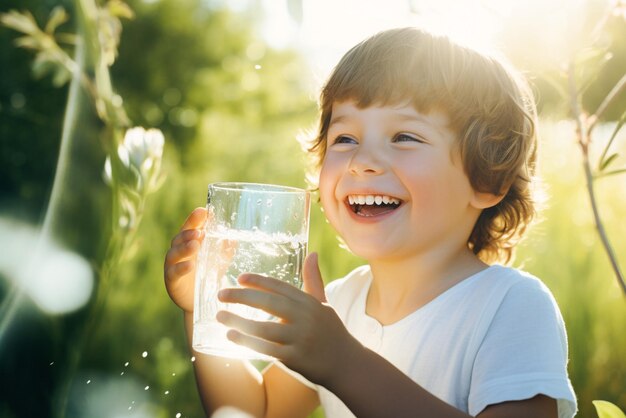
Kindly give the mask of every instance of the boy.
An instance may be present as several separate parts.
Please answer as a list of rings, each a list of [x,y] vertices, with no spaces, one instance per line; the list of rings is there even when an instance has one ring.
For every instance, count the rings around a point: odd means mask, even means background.
[[[355,46],[340,61],[322,90],[320,129],[310,151],[317,160],[320,199],[326,216],[353,253],[369,262],[323,289],[315,253],[307,258],[304,269],[304,292],[274,279],[248,273],[239,277],[243,288],[223,290],[218,297],[224,302],[242,303],[268,311],[282,320],[269,323],[253,322],[222,311],[217,319],[228,327],[230,340],[279,359],[261,374],[244,362],[196,354],[195,370],[201,396],[208,413],[227,404],[261,417],[305,417],[321,402],[327,417],[554,417],[573,417],[577,405],[566,371],[567,351],[564,323],[552,295],[538,279],[517,270],[487,263],[510,260],[513,248],[534,216],[533,185],[536,160],[535,107],[527,85],[501,62],[414,28],[384,31]],[[165,277],[168,294],[184,310],[187,330],[191,335],[194,258],[198,250],[206,211],[198,208],[187,219],[166,257]]]

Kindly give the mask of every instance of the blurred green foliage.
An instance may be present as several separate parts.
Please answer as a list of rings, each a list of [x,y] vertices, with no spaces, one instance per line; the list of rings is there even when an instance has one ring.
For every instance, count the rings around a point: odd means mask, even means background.
[[[207,183],[215,181],[246,181],[276,183],[304,187],[304,155],[295,137],[314,125],[316,117],[315,101],[308,90],[309,71],[295,52],[273,50],[256,34],[254,9],[237,14],[202,0],[129,1],[137,17],[125,23],[118,59],[112,70],[113,83],[135,125],[160,128],[167,138],[163,165],[168,178],[159,192],[150,197],[131,260],[125,263],[110,293],[105,312],[83,349],[79,373],[73,377],[67,416],[106,416],[96,408],[131,416],[135,411],[151,417],[202,416],[179,310],[171,303],[163,287],[162,263],[171,239],[193,207],[204,205]],[[580,417],[594,417],[592,399],[605,399],[621,406],[626,405],[626,304],[614,281],[605,255],[599,245],[585,193],[571,125],[545,122],[543,128],[543,172],[551,199],[543,221],[534,228],[518,254],[519,265],[543,279],[556,295],[567,325],[570,348],[570,374],[580,402]],[[29,70],[31,55],[9,44],[16,34],[0,27],[0,163],[0,214],[36,223],[44,211],[55,166],[67,90],[51,87],[50,79],[34,80]],[[47,317],[27,302],[0,346],[0,417],[53,416],[65,364],[84,321],[84,310],[60,317]],[[91,260],[99,258],[106,235],[108,192],[100,179],[104,160],[98,134],[99,124],[85,102],[72,159],[73,169],[66,190],[68,198],[59,232],[64,242]],[[361,262],[340,248],[318,205],[313,206],[310,249],[318,252],[325,280],[340,277]],[[599,183],[600,202],[617,254],[626,254],[626,227],[619,216],[626,204],[624,177],[615,176]],[[0,10],[29,9],[42,23],[52,8],[61,3],[72,13],[71,1],[6,0]],[[549,85],[538,83],[545,111],[559,109]],[[600,101],[615,81],[610,77],[588,92],[588,100]],[[614,46],[615,62],[624,69],[626,42]],[[8,281],[0,279],[0,299],[8,294]],[[97,399],[110,400],[104,407]],[[624,151],[623,137],[617,144]]]

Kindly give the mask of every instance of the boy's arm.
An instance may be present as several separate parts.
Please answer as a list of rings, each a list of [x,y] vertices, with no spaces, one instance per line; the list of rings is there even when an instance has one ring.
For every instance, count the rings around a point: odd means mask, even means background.
[[[398,417],[453,418],[467,418],[471,416],[441,400],[420,386],[384,358],[360,344],[347,330],[334,310],[323,302],[323,295],[309,289],[306,293],[280,281],[259,275],[248,274],[240,276],[239,281],[245,288],[222,290],[218,296],[223,302],[244,304],[264,310],[282,319],[280,323],[260,323],[243,318],[231,313],[221,312],[217,320],[231,328],[227,337],[233,341],[279,359],[289,368],[298,372],[311,381],[325,387],[339,397],[352,412],[360,418],[388,416]],[[486,407],[477,417],[483,418],[557,418],[556,400],[545,396],[536,396],[530,399],[497,404]],[[322,288],[316,257],[308,257],[304,269],[305,286]]]
[[[224,406],[231,406],[248,413],[255,417],[306,417],[319,405],[319,399],[316,391],[308,387],[280,368],[274,365],[269,365],[261,374],[249,361],[211,356],[192,350],[195,357],[194,368],[199,394],[207,416]],[[187,332],[189,348],[191,347],[192,325],[192,313],[185,312],[185,327]]]
[[[339,397],[351,410],[359,418],[387,416],[399,417],[458,418],[466,418],[470,416],[436,397],[418,385],[407,376],[382,357],[362,346],[362,349],[356,350],[344,365],[325,386]],[[531,399],[507,402],[489,406],[476,416],[482,418],[554,418],[558,417],[556,400],[543,395],[538,395]]]

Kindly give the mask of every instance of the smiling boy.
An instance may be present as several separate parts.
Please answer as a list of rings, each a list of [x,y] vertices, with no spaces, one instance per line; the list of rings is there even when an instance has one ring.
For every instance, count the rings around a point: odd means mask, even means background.
[[[229,328],[229,339],[280,360],[260,374],[245,363],[196,354],[195,368],[202,400],[208,412],[230,404],[259,417],[305,417],[321,402],[327,417],[562,417],[573,417],[577,405],[566,373],[567,347],[564,325],[554,298],[539,279],[518,270],[492,263],[509,261],[514,247],[535,214],[533,188],[536,159],[535,110],[532,97],[524,81],[501,61],[455,44],[448,39],[410,28],[384,31],[358,44],[342,58],[322,90],[320,128],[310,151],[317,161],[320,198],[326,217],[353,253],[368,262],[324,289],[314,253],[306,259],[304,271],[305,292],[270,278],[248,273],[240,277],[241,288],[223,290],[218,297],[224,302],[241,303],[265,310],[280,318],[279,322],[255,322],[221,311],[217,319]],[[192,213],[173,242],[165,263],[166,286],[171,297],[185,312],[186,326],[190,334],[194,261],[207,213],[201,208]]]

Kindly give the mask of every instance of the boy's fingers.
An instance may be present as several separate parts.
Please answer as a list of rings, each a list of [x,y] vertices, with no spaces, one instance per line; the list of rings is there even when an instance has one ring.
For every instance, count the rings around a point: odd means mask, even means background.
[[[200,247],[200,243],[195,240],[191,240],[172,247],[166,254],[165,263],[167,265],[172,265],[182,260],[193,257],[198,251]]]
[[[207,209],[202,207],[198,207],[192,211],[183,224],[180,229],[183,230],[192,229],[196,229],[201,227],[207,219],[208,215]]]
[[[199,240],[202,236],[204,232],[200,229],[188,229],[182,231],[175,236],[171,243],[171,248],[176,246],[192,240]]]
[[[188,274],[193,271],[194,266],[194,262],[190,260],[185,260],[187,261],[180,262],[166,267],[165,271],[165,275],[166,281],[170,282],[175,281],[180,278]]]
[[[243,304],[255,308],[260,309],[274,316],[282,318],[286,318],[292,315],[293,311],[293,303],[289,303],[289,299],[279,294],[251,288],[228,288],[218,291],[218,300],[225,303],[232,303]]]
[[[166,266],[164,275],[165,279],[165,284],[166,290],[174,302],[182,309],[187,312],[193,312],[193,297],[194,287],[188,283],[191,279],[190,275],[194,270],[195,264],[192,260],[187,260],[170,266]]]
[[[265,292],[268,292],[286,297],[290,299],[303,302],[307,297],[300,289],[284,281],[272,277],[251,273],[243,273],[238,276],[238,283],[245,288],[261,290]]]
[[[229,328],[234,328],[248,335],[253,335],[272,342],[284,344],[290,342],[290,333],[284,331],[286,326],[287,325],[271,321],[260,321],[248,319],[227,311],[219,311],[216,315],[216,320]]]

